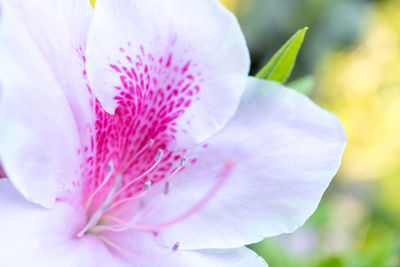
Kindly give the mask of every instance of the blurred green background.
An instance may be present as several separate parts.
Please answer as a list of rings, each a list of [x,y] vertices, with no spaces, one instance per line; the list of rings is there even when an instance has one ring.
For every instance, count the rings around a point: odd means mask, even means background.
[[[267,239],[251,247],[267,260],[271,267],[345,267],[400,266],[400,0],[372,1],[358,0],[222,0],[239,18],[251,52],[252,60],[252,74],[256,73],[296,30],[308,25],[309,29],[291,80],[303,78],[301,84],[315,102],[337,114],[345,127],[348,137],[348,145],[341,168],[324,197],[317,211],[305,225],[295,233]]]

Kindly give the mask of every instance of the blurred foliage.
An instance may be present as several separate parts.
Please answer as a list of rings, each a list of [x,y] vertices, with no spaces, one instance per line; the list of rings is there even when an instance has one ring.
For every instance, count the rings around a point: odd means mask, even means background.
[[[308,26],[311,30],[307,33],[307,37],[299,56],[300,57],[295,69],[294,79],[313,72],[316,62],[329,50],[339,48],[353,43],[361,26],[361,19],[364,9],[368,8],[369,0],[224,0],[230,9],[234,11],[238,16],[248,43],[252,57],[252,72],[253,74],[266,64],[268,60],[296,30]]]
[[[360,198],[364,203],[364,210],[369,214],[359,227],[366,232],[360,237],[359,250],[355,251],[348,266],[400,266],[400,139],[400,1],[393,0],[379,2],[373,5],[373,10],[368,12],[363,35],[356,48],[328,54],[318,67],[319,89],[315,94],[316,101],[331,110],[339,116],[346,130],[348,137],[348,147],[345,153],[339,178],[353,186],[368,185],[372,189],[359,192]]]
[[[228,6],[238,14],[250,48],[253,64],[253,73],[259,69],[296,29],[306,26],[310,28],[295,68],[294,78],[300,78],[288,84],[297,90],[301,88],[319,104],[337,114],[341,120],[348,136],[348,146],[345,153],[341,170],[324,197],[319,208],[309,221],[295,233],[267,239],[251,247],[267,260],[271,267],[400,267],[400,4],[400,0],[374,1],[352,0],[253,0],[249,1],[237,0],[227,1]]]
[[[310,95],[311,94],[316,82],[314,77],[312,76],[314,75],[308,75],[300,78],[291,82],[292,83],[287,84],[287,86],[301,93],[306,95]]]
[[[317,95],[318,101],[338,114],[346,128],[349,139],[349,143],[342,169],[342,174],[353,179],[360,179],[381,178],[397,172],[396,170],[399,166],[400,150],[400,45],[400,1],[393,1],[393,3],[375,6],[377,12],[369,15],[369,25],[359,45],[355,49],[329,54],[320,65],[319,74],[319,79],[320,90]]]
[[[343,51],[330,54],[322,61],[318,72],[320,77],[319,84],[320,89],[316,94],[317,101],[338,115],[345,127],[348,137],[348,146],[340,174],[343,179],[361,179],[365,180],[380,179],[378,183],[382,193],[382,199],[385,203],[387,208],[393,211],[396,218],[400,222],[400,203],[399,199],[400,187],[400,51],[400,1],[394,0],[374,5],[375,12],[368,14],[368,26],[359,45],[349,51]]]

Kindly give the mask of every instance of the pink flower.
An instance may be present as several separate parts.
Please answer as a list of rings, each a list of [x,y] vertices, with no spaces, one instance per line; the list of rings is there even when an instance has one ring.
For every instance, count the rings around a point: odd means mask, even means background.
[[[307,98],[276,83],[248,78],[249,57],[244,38],[235,17],[215,0],[132,0],[128,1],[98,0],[94,12],[87,0],[40,1],[3,0],[1,7],[0,44],[0,157],[7,179],[0,179],[0,266],[265,266],[265,262],[244,245],[259,241],[265,237],[293,231],[303,224],[316,208],[323,193],[339,166],[345,143],[345,135],[336,117],[315,105]]]

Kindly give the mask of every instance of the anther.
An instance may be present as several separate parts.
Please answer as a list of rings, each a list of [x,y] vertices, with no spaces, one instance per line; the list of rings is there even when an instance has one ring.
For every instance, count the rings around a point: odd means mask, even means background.
[[[146,171],[137,177],[135,178],[125,185],[115,194],[114,199],[127,189],[129,187],[150,173],[155,169],[162,159],[163,154],[163,150],[160,149],[157,153],[155,157],[155,163]]]
[[[154,145],[154,139],[150,139],[148,142],[147,146],[150,147]]]
[[[156,155],[154,160],[157,161],[163,156],[164,151],[160,149],[159,149]]]
[[[143,209],[146,205],[146,201],[144,199],[140,199],[138,206],[139,209]]]
[[[164,181],[167,183],[180,171],[182,170],[184,166],[186,161],[186,157],[185,155],[181,155],[178,166]],[[164,188],[164,193],[166,194],[168,193],[170,188],[170,184],[168,185],[166,184]],[[166,188],[167,187],[169,188]],[[168,191],[165,191],[166,190]]]
[[[179,162],[179,166],[182,167],[183,167],[186,161],[186,156],[184,155],[182,155]]]
[[[151,189],[152,182],[150,181],[146,181],[144,185],[144,191],[147,191]]]
[[[233,167],[233,163],[231,161],[227,161],[224,166],[221,172],[217,177],[216,183],[207,193],[202,199],[188,210],[182,214],[177,217],[166,222],[156,224],[152,225],[143,224],[143,225],[139,224],[135,224],[135,222],[127,222],[119,218],[110,216],[104,216],[108,219],[117,223],[118,224],[123,226],[122,228],[106,229],[107,230],[118,232],[123,231],[129,228],[137,230],[156,230],[164,228],[175,224],[182,221],[191,216],[197,212],[207,204],[218,192],[222,187],[229,176],[231,171]]]
[[[111,161],[107,164],[106,171],[107,169],[107,174],[109,174],[113,172],[114,167],[113,166],[113,162]]]
[[[167,181],[164,186],[164,194],[166,195],[170,192],[171,184],[169,181]]]
[[[179,248],[180,244],[181,243],[177,242],[173,245],[172,250],[173,251],[177,251]]]

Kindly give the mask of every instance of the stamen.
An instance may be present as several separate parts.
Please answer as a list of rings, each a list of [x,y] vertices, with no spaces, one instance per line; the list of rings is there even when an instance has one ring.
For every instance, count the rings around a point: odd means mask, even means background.
[[[133,225],[138,222],[142,221],[162,208],[162,207],[161,203],[155,207],[151,208],[150,210],[143,214],[136,214],[132,220],[131,218],[129,225]],[[99,225],[97,226],[96,226],[93,232],[95,233],[99,233],[106,230],[116,232],[121,232],[126,230],[129,229],[129,226],[117,227],[113,226]],[[101,217],[105,220],[111,218],[112,221],[113,216],[119,216],[116,214],[110,216],[106,215],[105,215]],[[142,208],[144,207],[140,207],[140,209]],[[143,202],[140,203],[143,204]]]
[[[156,205],[158,206],[152,208],[147,212],[145,214],[141,215],[138,214],[134,216],[134,218],[130,220],[129,224],[122,226],[114,225],[110,226],[104,225],[99,225],[94,228],[92,232],[95,233],[99,233],[103,231],[122,232],[128,229],[137,222],[142,221],[155,212],[159,210],[162,206],[163,205]],[[119,218],[115,216],[117,215],[111,216],[105,215],[101,218],[104,220],[108,220],[115,221],[114,218]]]
[[[129,187],[144,177],[155,169],[162,159],[162,158],[164,151],[160,149],[157,153],[155,157],[155,163],[146,171],[140,175],[136,178],[131,181],[124,186],[114,195],[113,199],[114,199],[127,189]]]
[[[163,155],[163,150],[160,149],[157,153],[155,157],[155,161],[158,161],[160,158],[161,160],[161,158]]]
[[[185,165],[186,160],[186,156],[185,155],[181,155],[180,162],[179,161],[179,166],[182,167]]]
[[[139,230],[156,230],[164,228],[177,223],[186,219],[194,214],[206,205],[217,193],[221,188],[229,176],[232,168],[233,168],[233,163],[229,160],[225,165],[223,169],[218,177],[218,181],[203,198],[201,201],[200,201],[190,209],[181,215],[169,221],[163,223],[152,225],[141,225],[135,224],[131,222],[127,222],[117,217],[109,216],[104,216],[103,219],[107,219],[115,222],[119,224],[124,226],[120,228],[106,227],[102,229],[106,230],[113,231],[117,232],[125,230],[129,228]]]
[[[167,181],[164,186],[164,194],[166,195],[170,192],[171,184],[169,181]]]
[[[172,248],[173,251],[177,251],[179,249],[180,243],[178,242],[176,242]]]
[[[154,140],[152,139],[150,139],[147,145],[149,146],[147,147],[151,147],[154,143]]]
[[[150,190],[152,183],[151,181],[147,181],[145,182],[144,191],[146,191]]]
[[[90,207],[92,201],[96,195],[100,190],[101,188],[105,186],[112,176],[114,168],[113,163],[114,162],[109,162],[107,166],[107,175],[106,177],[101,184],[97,188],[90,196],[87,201],[85,205],[85,209],[88,210]]]
[[[164,190],[164,194],[166,195],[170,192],[172,184],[169,180],[175,175],[183,168],[186,161],[186,159],[185,155],[182,155],[179,162],[179,167],[176,168],[173,173],[166,178],[164,179],[165,183],[163,190]],[[109,208],[107,212],[111,211],[112,209],[121,204],[132,200],[136,200],[145,196],[148,191],[150,190],[152,183],[151,181],[147,181],[145,184],[143,193],[137,196],[131,197],[133,198],[127,198],[120,201],[115,204],[111,207]],[[117,212],[119,214],[128,209],[124,209]],[[156,155],[155,159],[159,158]],[[116,214],[113,215],[116,216]]]
[[[185,155],[182,155],[179,162],[179,167],[176,168],[171,175],[170,175],[163,181],[166,181],[164,185],[163,192],[166,195],[170,192],[172,184],[169,180],[174,176],[183,168],[186,161],[186,159]],[[141,195],[130,198],[124,199],[118,202],[118,204],[113,205],[107,212],[112,210],[116,206],[128,201],[137,199],[143,197],[151,187],[152,183],[151,181],[147,181],[145,184],[144,191]],[[155,211],[159,209],[159,206],[158,208],[154,208],[149,212],[144,215],[146,217]],[[132,219],[131,222],[133,221]]]
[[[126,202],[133,200],[137,200],[145,196],[151,188],[151,181],[147,181],[144,186],[143,191],[141,194],[131,197],[119,200],[119,201],[115,203],[104,212],[104,214],[110,211],[116,207]]]
[[[102,236],[99,236],[99,239],[103,241],[104,243],[118,251],[130,256],[141,258],[151,259],[152,258],[164,257],[170,255],[176,251],[179,247],[179,243],[178,242],[172,247],[171,252],[166,253],[157,255],[148,255],[131,252],[120,247],[116,244],[110,240]]]
[[[78,238],[82,237],[90,228],[97,224],[101,217],[108,208],[111,205],[113,196],[116,190],[120,187],[122,179],[122,176],[118,175],[115,180],[113,186],[110,190],[105,201],[104,202],[100,207],[90,218],[87,224],[86,225],[77,235]]]
[[[171,186],[171,181],[170,183],[171,178],[175,176],[184,166],[186,161],[186,157],[185,155],[181,155],[181,157],[179,161],[179,167],[176,168],[168,177],[164,179],[165,184],[164,185],[164,194],[166,195],[170,192]]]
[[[148,148],[152,147],[154,145],[155,141],[152,139],[150,139],[147,144],[140,149],[130,160],[129,162],[124,165],[126,166],[123,171],[120,172],[123,174],[127,171],[138,157],[139,156]]]

